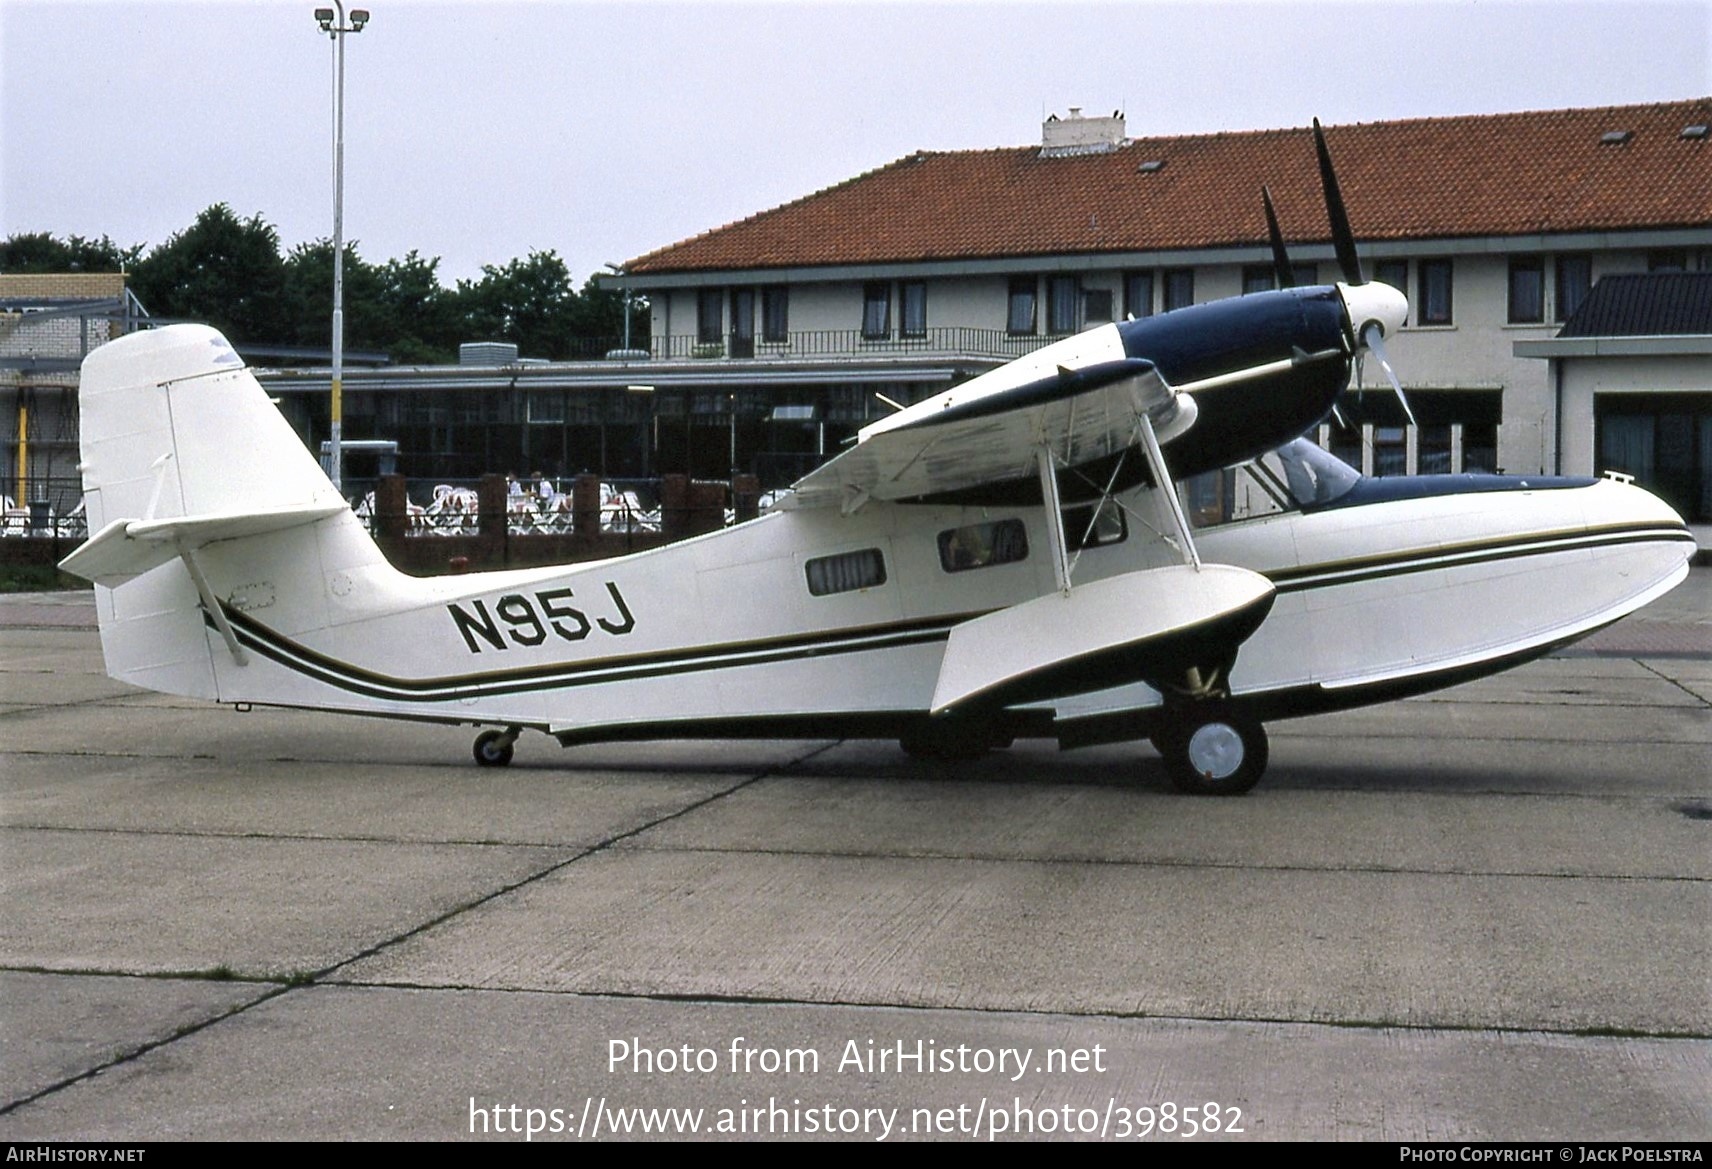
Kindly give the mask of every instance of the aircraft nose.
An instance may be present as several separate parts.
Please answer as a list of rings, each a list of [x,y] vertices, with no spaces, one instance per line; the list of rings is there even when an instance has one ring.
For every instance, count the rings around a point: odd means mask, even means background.
[[[1354,336],[1360,339],[1371,324],[1378,324],[1383,335],[1391,335],[1401,328],[1407,318],[1409,306],[1404,292],[1376,280],[1357,285],[1339,283],[1337,287],[1343,300]]]

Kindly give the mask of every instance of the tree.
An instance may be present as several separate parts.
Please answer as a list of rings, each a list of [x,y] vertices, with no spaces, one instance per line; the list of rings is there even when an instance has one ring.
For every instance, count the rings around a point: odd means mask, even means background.
[[[74,235],[62,241],[47,233],[20,233],[0,242],[0,272],[13,273],[121,272],[135,268],[143,252],[142,244],[123,249],[104,234],[98,241]]]
[[[483,266],[483,278],[478,282],[459,281],[457,292],[462,321],[470,339],[502,339],[516,343],[522,356],[556,358],[570,357],[579,302],[567,267],[554,251],[532,251],[526,260],[513,260],[503,267]]]
[[[203,321],[215,325],[236,342],[280,342],[291,331],[284,308],[285,264],[280,255],[277,231],[258,214],[244,221],[222,202],[203,211],[192,225],[149,253],[136,267],[131,286],[153,316]]]

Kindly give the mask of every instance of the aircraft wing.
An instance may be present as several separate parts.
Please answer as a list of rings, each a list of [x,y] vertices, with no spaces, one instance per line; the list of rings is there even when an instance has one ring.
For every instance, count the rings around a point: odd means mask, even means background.
[[[781,507],[857,506],[868,500],[899,500],[1035,476],[1038,449],[1046,445],[1062,465],[1074,466],[1116,453],[1137,442],[1137,416],[1148,414],[1162,442],[1178,435],[1194,421],[1194,399],[1171,389],[1150,361],[1124,356],[1121,345],[1102,344],[1104,329],[1088,333],[1080,354],[1055,345],[869,425],[860,432],[856,444],[799,481]]]

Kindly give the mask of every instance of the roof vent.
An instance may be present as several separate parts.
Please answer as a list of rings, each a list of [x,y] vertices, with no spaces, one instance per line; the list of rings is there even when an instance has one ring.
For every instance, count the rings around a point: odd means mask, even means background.
[[[1633,132],[1626,130],[1611,130],[1601,135],[1600,143],[1604,145],[1625,144],[1633,138]]]
[[[459,364],[467,366],[499,366],[519,363],[519,348],[517,344],[505,342],[466,342],[459,345]]]
[[[1679,137],[1685,139],[1703,139],[1708,137],[1709,129],[1708,124],[1692,124],[1684,127],[1681,131]]]
[[[1142,162],[1138,167],[1138,173],[1151,174],[1159,172],[1165,165],[1164,160],[1156,159],[1151,159]]]
[[[1070,107],[1068,115],[1063,119],[1051,114],[1043,124],[1041,158],[1058,157],[1113,152],[1125,141],[1125,118],[1121,111],[1114,111],[1110,117],[1083,117],[1080,107]]]

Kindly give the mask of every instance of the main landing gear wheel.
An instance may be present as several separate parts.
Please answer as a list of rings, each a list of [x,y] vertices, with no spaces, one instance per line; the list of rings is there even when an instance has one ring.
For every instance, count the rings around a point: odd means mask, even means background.
[[[506,731],[492,730],[485,731],[475,739],[472,752],[476,763],[484,767],[502,767],[510,764],[514,754],[514,743],[519,732],[515,727]]]
[[[1268,759],[1268,739],[1260,722],[1227,709],[1214,707],[1204,710],[1187,709],[1174,725],[1158,734],[1154,740],[1163,757],[1173,786],[1188,794],[1228,796],[1241,795],[1251,790],[1263,775]]]

